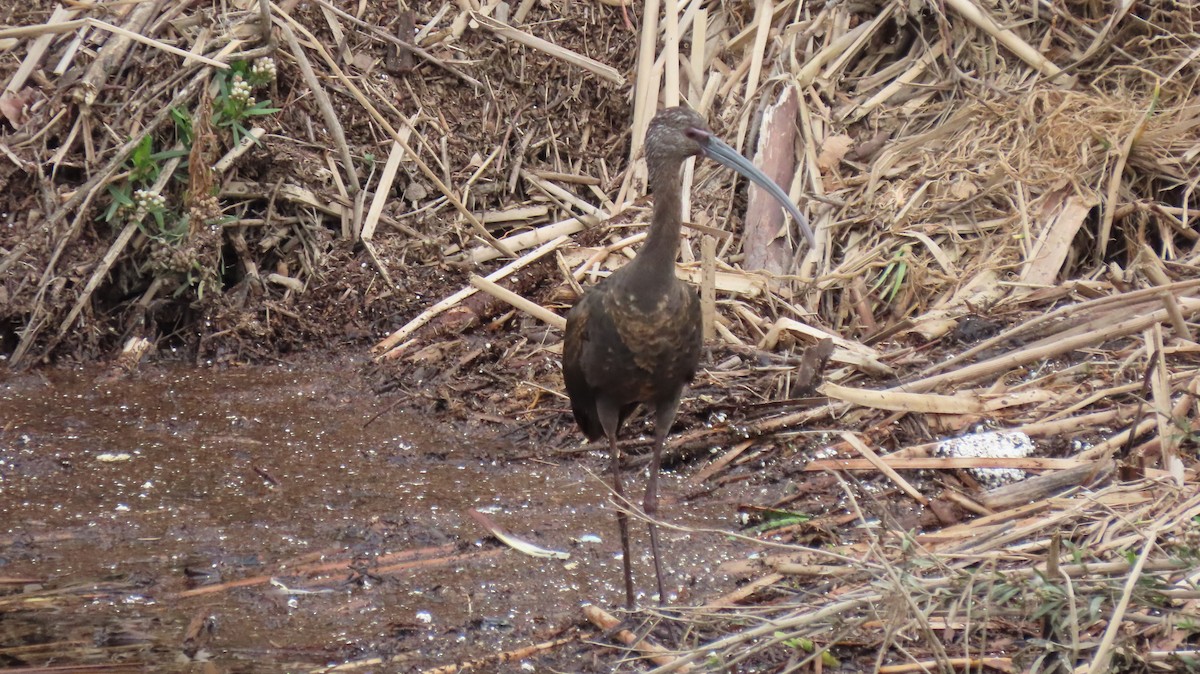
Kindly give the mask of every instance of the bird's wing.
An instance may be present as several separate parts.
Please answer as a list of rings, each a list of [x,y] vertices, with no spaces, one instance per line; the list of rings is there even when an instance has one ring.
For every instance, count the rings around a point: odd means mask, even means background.
[[[575,419],[580,428],[591,441],[605,435],[596,410],[595,390],[588,383],[583,364],[584,343],[588,338],[588,325],[591,312],[591,295],[586,295],[568,312],[564,337],[562,365],[564,381],[571,404]]]
[[[639,314],[630,306],[620,305],[614,300],[608,308],[611,314],[625,314],[625,320],[613,320],[621,342],[631,351],[633,362],[647,374],[647,383],[652,387],[668,381],[678,381],[680,385],[690,379],[697,366],[702,345],[701,315],[698,295],[692,286],[680,282],[664,300],[660,308],[650,315]]]

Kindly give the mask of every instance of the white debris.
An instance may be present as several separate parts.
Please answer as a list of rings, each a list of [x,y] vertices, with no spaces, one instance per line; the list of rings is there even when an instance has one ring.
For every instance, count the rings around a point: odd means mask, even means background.
[[[944,440],[935,448],[934,455],[941,457],[972,457],[1021,458],[1029,456],[1035,448],[1030,437],[1021,432],[981,432]],[[1027,476],[1025,470],[1010,468],[973,468],[968,471],[986,488],[991,489],[1025,479]]]

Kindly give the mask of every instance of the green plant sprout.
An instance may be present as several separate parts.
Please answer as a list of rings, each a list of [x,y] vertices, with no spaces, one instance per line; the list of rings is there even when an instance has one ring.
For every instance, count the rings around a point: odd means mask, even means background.
[[[895,252],[891,259],[870,290],[874,292],[886,286],[881,298],[886,302],[891,302],[897,295],[902,287],[910,264],[909,259],[910,247],[905,245]]]
[[[155,152],[153,138],[148,135],[138,140],[126,162],[125,173],[106,186],[111,201],[101,217],[109,224],[135,223],[150,241],[145,260],[138,266],[154,274],[182,275],[183,279],[176,289],[176,297],[191,287],[202,300],[206,285],[215,285],[218,271],[210,268],[214,253],[219,267],[220,228],[217,224],[198,240],[189,236],[191,218],[201,218],[211,224],[220,219],[220,205],[212,195],[192,195],[198,199],[175,198],[169,189],[155,187],[168,181],[162,180],[167,161],[182,158],[174,167],[170,184],[181,185],[180,193],[189,185],[187,159],[195,140],[194,114],[183,108],[171,108],[169,112],[175,128],[175,149]],[[229,129],[235,145],[250,136],[244,122],[251,117],[273,114],[280,109],[270,107],[270,100],[256,101],[253,91],[274,81],[277,73],[274,60],[264,56],[252,63],[236,62],[229,70],[215,74],[216,91],[211,121],[215,127]]]
[[[259,101],[252,95],[254,89],[265,86],[275,79],[276,67],[272,59],[260,58],[252,64],[243,61],[235,62],[228,71],[219,73],[216,77],[219,92],[214,103],[213,124],[217,127],[231,130],[234,145],[240,144],[244,138],[249,136],[249,131],[244,124],[246,120],[256,116],[271,115],[282,109],[271,107],[270,99]]]
[[[187,155],[185,150],[173,150],[154,152],[152,137],[146,136],[136,146],[128,159],[126,179],[120,183],[106,186],[113,201],[102,217],[109,223],[124,219],[141,220],[148,214],[154,217],[160,231],[165,229],[165,198],[151,189],[161,174],[164,161]],[[181,161],[180,168],[186,168],[186,163]]]
[[[752,533],[762,533],[792,525],[804,523],[812,520],[812,516],[807,514],[775,509],[767,509],[760,512],[761,521],[745,530]]]

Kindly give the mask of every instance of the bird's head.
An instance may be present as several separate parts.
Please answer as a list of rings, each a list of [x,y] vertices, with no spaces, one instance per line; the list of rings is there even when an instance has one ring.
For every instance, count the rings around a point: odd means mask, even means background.
[[[810,245],[814,245],[815,241],[806,217],[798,210],[785,191],[733,148],[715,136],[700,115],[686,105],[662,110],[650,121],[646,138],[645,150],[648,169],[652,178],[657,175],[667,179],[678,180],[678,168],[684,159],[693,156],[705,156],[739,173],[764,189],[783,206],[786,211],[793,216]],[[675,176],[669,175],[673,168]]]
[[[686,105],[666,109],[658,113],[650,122],[647,132],[645,147],[647,162],[651,164],[660,164],[664,162],[678,162],[689,157],[704,154],[710,141],[714,136],[701,116]]]

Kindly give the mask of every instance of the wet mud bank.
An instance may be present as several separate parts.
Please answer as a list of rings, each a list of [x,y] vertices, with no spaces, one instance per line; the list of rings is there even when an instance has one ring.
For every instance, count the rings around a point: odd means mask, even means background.
[[[410,414],[372,393],[351,362],[270,367],[149,369],[130,378],[108,380],[98,369],[52,370],[3,377],[0,391],[0,666],[106,665],[189,671],[207,661],[219,671],[295,671],[375,658],[403,671],[461,662],[585,632],[582,604],[620,605],[620,560],[602,452],[566,453],[555,447],[516,447],[438,419]],[[717,534],[664,530],[671,589],[684,597],[706,594],[729,582],[714,570],[721,561],[746,552]],[[664,520],[696,528],[732,528],[733,505],[664,500]],[[501,544],[464,513],[477,508],[524,540],[571,554],[567,560],[529,557]],[[590,647],[577,643],[530,655],[529,660],[581,670],[596,664]],[[654,583],[641,526],[635,528],[639,587],[648,593]],[[668,495],[681,489],[679,476],[667,474],[663,483]]]

